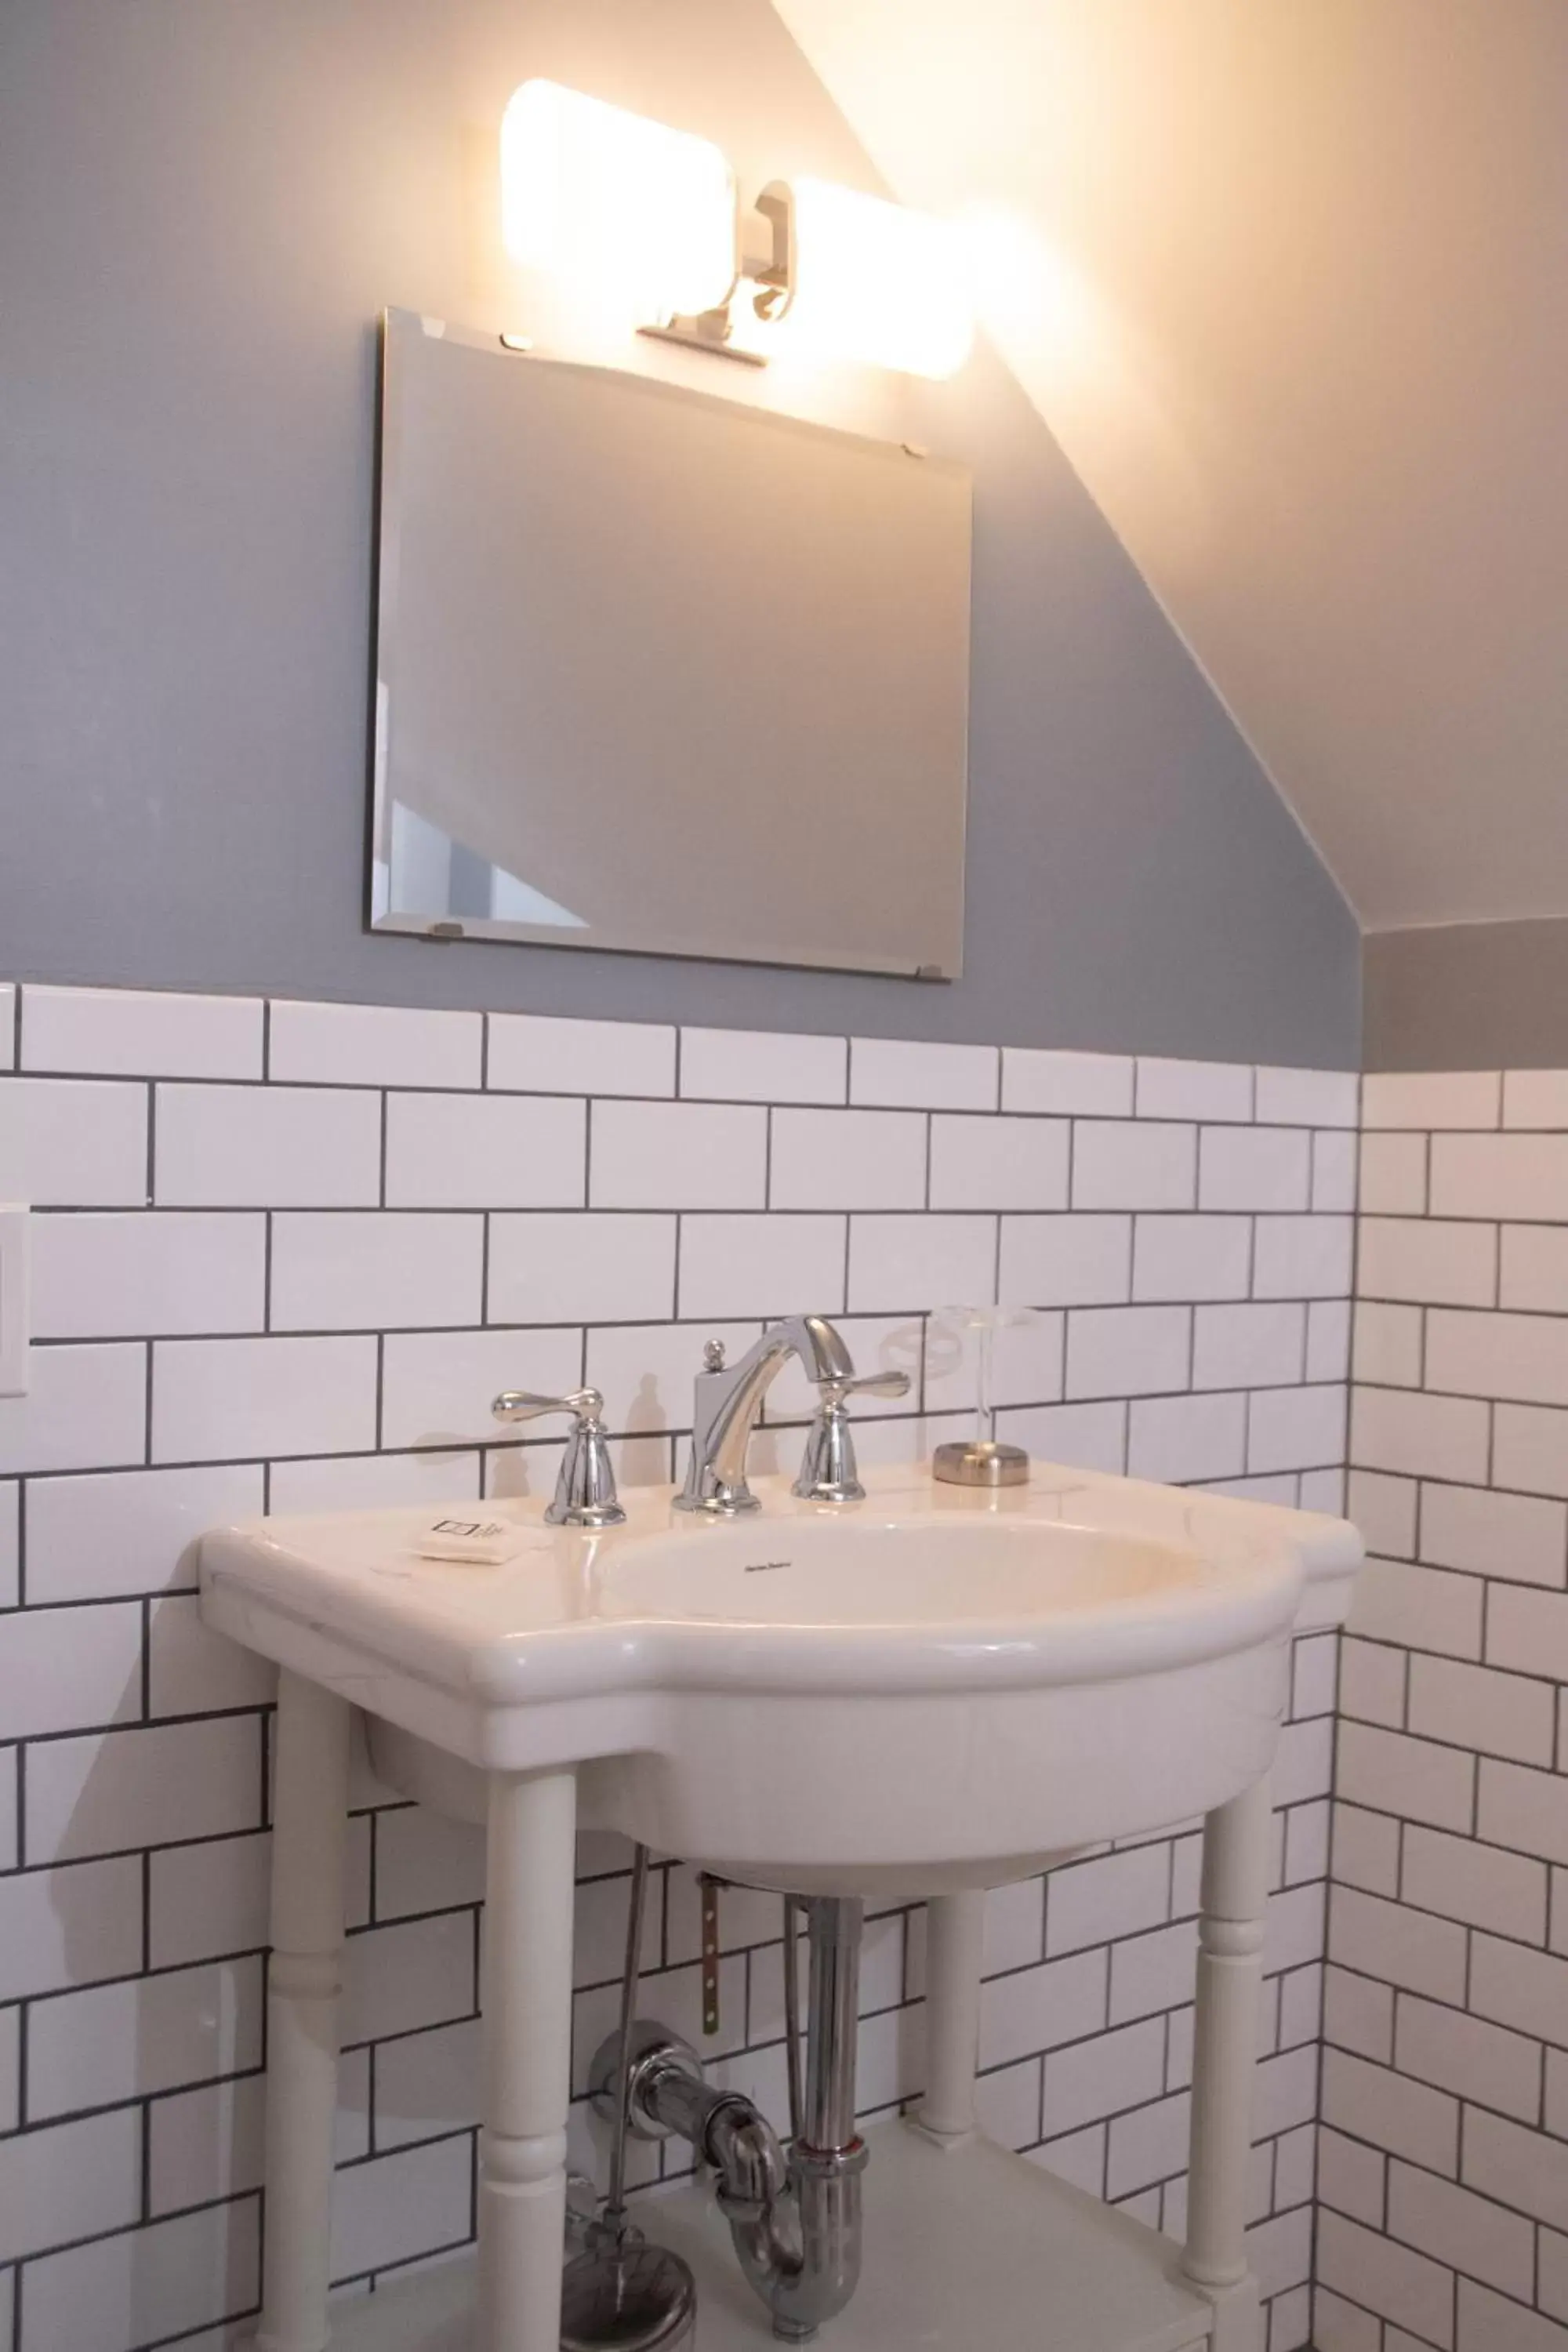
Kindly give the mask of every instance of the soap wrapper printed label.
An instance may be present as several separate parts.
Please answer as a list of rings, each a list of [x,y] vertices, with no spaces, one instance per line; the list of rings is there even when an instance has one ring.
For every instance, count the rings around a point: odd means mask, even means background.
[[[434,1519],[418,1533],[412,1547],[420,1556],[438,1559],[481,1564],[501,1564],[529,1547],[530,1530],[515,1522],[491,1517],[476,1518],[448,1514]]]

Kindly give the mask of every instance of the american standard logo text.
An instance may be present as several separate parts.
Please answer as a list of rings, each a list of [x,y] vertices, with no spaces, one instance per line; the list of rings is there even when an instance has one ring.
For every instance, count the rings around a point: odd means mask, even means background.
[[[743,1572],[749,1575],[758,1573],[769,1572],[784,1569],[793,1564],[789,1559],[777,1559],[762,1560],[745,1564]]]

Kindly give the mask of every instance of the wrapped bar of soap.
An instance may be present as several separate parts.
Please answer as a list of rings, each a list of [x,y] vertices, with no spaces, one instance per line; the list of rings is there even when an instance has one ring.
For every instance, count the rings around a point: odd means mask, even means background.
[[[493,1517],[471,1517],[447,1514],[433,1520],[416,1535],[411,1548],[422,1557],[461,1562],[500,1565],[529,1547],[537,1531],[515,1521]]]

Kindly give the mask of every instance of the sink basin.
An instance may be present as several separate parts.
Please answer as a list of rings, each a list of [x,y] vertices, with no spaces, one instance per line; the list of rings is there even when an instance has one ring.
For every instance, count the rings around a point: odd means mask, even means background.
[[[934,1630],[948,1646],[994,1639],[996,1628],[1012,1627],[1018,1641],[1032,1642],[1048,1621],[1058,1641],[1125,1637],[1126,1604],[1178,1609],[1194,1582],[1212,1582],[1187,1552],[1171,1544],[1025,1518],[913,1511],[796,1518],[775,1539],[773,1522],[694,1524],[605,1550],[598,1570],[597,1612],[605,1618],[849,1634],[895,1638],[910,1630],[923,1647]],[[827,1665],[851,1653],[840,1639],[819,1663]]]
[[[669,1488],[628,1494],[626,1525],[600,1532],[546,1528],[537,1502],[493,1506],[519,1517],[523,1549],[500,1567],[432,1562],[412,1549],[426,1512],[374,1511],[261,1520],[209,1534],[203,1545],[204,1612],[219,1629],[340,1692],[371,1715],[376,1768],[396,1786],[455,1813],[482,1811],[485,1772],[578,1764],[582,1817],[746,1882],[804,1891],[921,1894],[1002,1882],[1088,1843],[1167,1826],[1226,1801],[1268,1769],[1285,1706],[1290,1635],[1300,1624],[1336,1622],[1362,1548],[1342,1521],[1048,1467],[996,1496],[936,1486],[917,1470],[873,1472],[865,1502],[834,1508],[795,1500],[783,1481],[759,1481],[760,1514],[714,1524],[675,1513]]]

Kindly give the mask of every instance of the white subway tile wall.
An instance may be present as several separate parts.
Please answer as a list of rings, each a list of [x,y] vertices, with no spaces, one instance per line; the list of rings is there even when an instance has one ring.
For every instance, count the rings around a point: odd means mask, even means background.
[[[1568,2352],[1564,2251],[1568,2196],[1568,1759],[1561,1685],[1568,1668],[1568,1073],[1470,1073],[1371,1077],[1364,1084],[1350,1501],[1373,1552],[1342,1644],[1324,2036],[1315,2330],[1321,2352]]]
[[[1356,1079],[1331,1073],[500,1015],[6,986],[0,990],[0,1192],[35,1202],[37,1328],[28,1397],[0,1402],[0,2337],[6,2352],[205,2352],[257,2305],[270,1674],[200,1626],[193,1544],[204,1526],[236,1516],[548,1489],[557,1444],[518,1444],[489,1417],[498,1387],[601,1385],[626,1477],[674,1475],[704,1339],[746,1346],[764,1317],[810,1308],[838,1314],[859,1360],[911,1372],[909,1399],[863,1401],[862,1457],[915,1461],[973,1410],[973,1355],[938,1310],[997,1298],[1047,1310],[997,1349],[998,1426],[1047,1457],[1337,1508],[1342,1499]],[[1183,2228],[1198,1843],[1189,1825],[989,1897],[981,2095],[992,2130],[1173,2233]],[[333,2261],[345,2284],[434,2255],[471,2234],[480,1881],[475,1837],[395,1801],[361,1763],[351,1844],[350,1980]],[[1519,2057],[1557,1979],[1510,1976],[1513,1925],[1542,1918],[1563,1826],[1548,1795],[1557,1726],[1538,1675],[1530,1708],[1508,1707],[1509,1657],[1484,1655],[1480,1618],[1449,1602],[1427,1664],[1474,1678],[1389,1686],[1381,1633],[1352,1643],[1372,1729],[1398,1740],[1447,1912],[1431,1924],[1463,1948],[1480,1906],[1498,1959],[1478,1971],[1474,2031],[1510,2055],[1508,2116],[1520,2120]],[[1304,1641],[1282,1761],[1254,2194],[1255,2254],[1271,2302],[1269,2352],[1307,2345],[1335,1639]],[[701,2041],[694,1878],[672,1862],[655,1873],[643,2005],[698,2040],[718,2073],[782,2109],[782,1977],[774,1902],[724,1889],[721,2032]],[[868,2113],[919,2093],[923,1912],[882,1913],[868,1933],[860,2087]],[[577,2069],[613,2016],[628,1854],[596,1838],[581,1853]],[[1539,1499],[1495,1529],[1520,1599],[1554,1598],[1568,1509]],[[1447,1455],[1437,1540],[1463,1596],[1494,1531],[1475,1519],[1468,1470]],[[1500,1880],[1443,1875],[1475,1801],[1495,1827]],[[1442,1721],[1500,1726],[1488,1774],[1458,1790]],[[758,1447],[788,1467],[809,1400],[781,1381]],[[1479,2142],[1453,2193],[1489,2210],[1513,2152]],[[1511,2294],[1518,2257],[1508,2234],[1473,2275],[1493,2300]],[[1410,1965],[1428,2008],[1463,1989],[1416,1941]],[[1399,2016],[1414,2074],[1435,2039],[1419,2009]],[[1497,1620],[1493,1642],[1527,1654],[1551,1629]],[[1408,1474],[1383,1480],[1382,1525],[1404,1527]],[[602,2167],[583,2102],[573,2112],[573,2160]],[[1429,2231],[1436,2209],[1390,2184],[1388,2205]],[[1557,1391],[1534,1374],[1514,1382],[1522,1412]],[[1373,1979],[1341,1968],[1340,2018]],[[1369,1757],[1359,1816],[1384,1820]],[[1361,1899],[1402,1920],[1394,1879]],[[1390,1588],[1384,1611],[1421,1619],[1415,1598]],[[1490,2063],[1484,2038],[1447,2063]],[[1525,1958],[1568,1975],[1542,1940]]]

